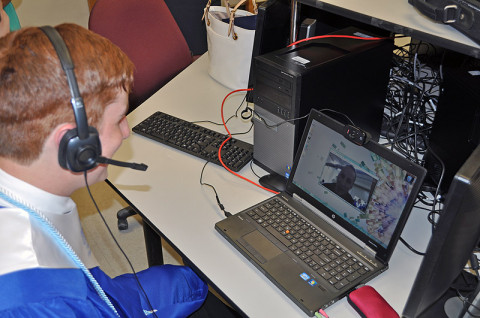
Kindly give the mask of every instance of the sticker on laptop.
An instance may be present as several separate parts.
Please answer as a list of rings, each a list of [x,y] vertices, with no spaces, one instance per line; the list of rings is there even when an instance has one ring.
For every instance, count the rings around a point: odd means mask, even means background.
[[[300,277],[304,280],[306,281],[310,279],[310,276],[306,273],[304,272],[300,274]]]
[[[311,286],[315,286],[318,284],[314,279],[310,279],[312,278],[306,273],[304,272],[299,275],[303,280],[304,280]]]

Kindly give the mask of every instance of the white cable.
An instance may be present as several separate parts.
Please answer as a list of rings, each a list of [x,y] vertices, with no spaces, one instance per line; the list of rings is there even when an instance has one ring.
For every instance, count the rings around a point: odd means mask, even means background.
[[[70,245],[66,240],[43,214],[34,208],[25,203],[20,202],[18,198],[14,199],[12,194],[8,195],[0,190],[0,197],[11,204],[27,212],[31,216],[38,220],[43,227],[51,236],[61,249],[65,251],[65,252],[82,271],[92,284],[99,296],[114,312],[118,317],[119,314],[109,299],[100,285],[83,263]]]

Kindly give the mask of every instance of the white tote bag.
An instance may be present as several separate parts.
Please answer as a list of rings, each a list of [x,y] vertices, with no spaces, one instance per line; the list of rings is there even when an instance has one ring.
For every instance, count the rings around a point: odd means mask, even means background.
[[[248,84],[255,31],[235,25],[235,18],[254,15],[248,11],[237,9],[247,0],[242,0],[231,10],[228,1],[225,1],[225,7],[221,6],[210,6],[211,1],[209,0],[204,13],[207,37],[209,64],[208,71],[210,76],[225,86],[233,90],[247,88]],[[255,0],[252,1],[256,12],[256,7]],[[226,19],[229,23],[222,21]]]

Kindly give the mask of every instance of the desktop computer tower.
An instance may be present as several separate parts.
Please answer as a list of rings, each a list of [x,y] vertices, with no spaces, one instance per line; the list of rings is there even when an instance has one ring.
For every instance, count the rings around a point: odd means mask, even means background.
[[[300,118],[309,114],[312,108],[320,110],[325,109],[326,114],[344,123],[349,123],[344,114],[358,126],[369,132],[374,140],[379,140],[393,51],[393,41],[389,39],[374,41],[330,37],[310,41],[255,57],[254,61],[256,69],[253,90],[253,97],[255,106],[254,125],[254,162],[271,173],[288,176],[306,121]],[[351,27],[331,33],[333,35],[349,35],[375,38],[376,34]]]
[[[469,66],[468,65],[444,68],[442,85],[436,112],[429,139],[429,146],[425,155],[425,167],[428,171],[427,180],[432,182],[435,187],[439,183],[444,166],[444,174],[440,189],[446,193],[455,174],[480,142],[480,65]]]
[[[291,6],[291,0],[268,0],[258,5],[258,12],[256,18],[256,26],[253,46],[248,85],[249,89],[253,87],[255,70],[254,57],[265,54],[285,47],[289,44],[290,34]],[[247,102],[253,102],[253,93],[249,90],[246,97]]]

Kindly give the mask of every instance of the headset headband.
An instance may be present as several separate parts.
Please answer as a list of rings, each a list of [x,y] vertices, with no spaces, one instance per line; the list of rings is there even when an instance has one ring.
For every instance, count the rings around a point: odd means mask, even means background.
[[[78,137],[83,140],[89,136],[88,123],[84,103],[79,90],[74,71],[74,65],[68,49],[64,41],[56,29],[51,26],[43,26],[39,28],[46,34],[53,46],[58,56],[65,74],[66,74],[71,96],[71,105],[72,103],[77,129]]]

